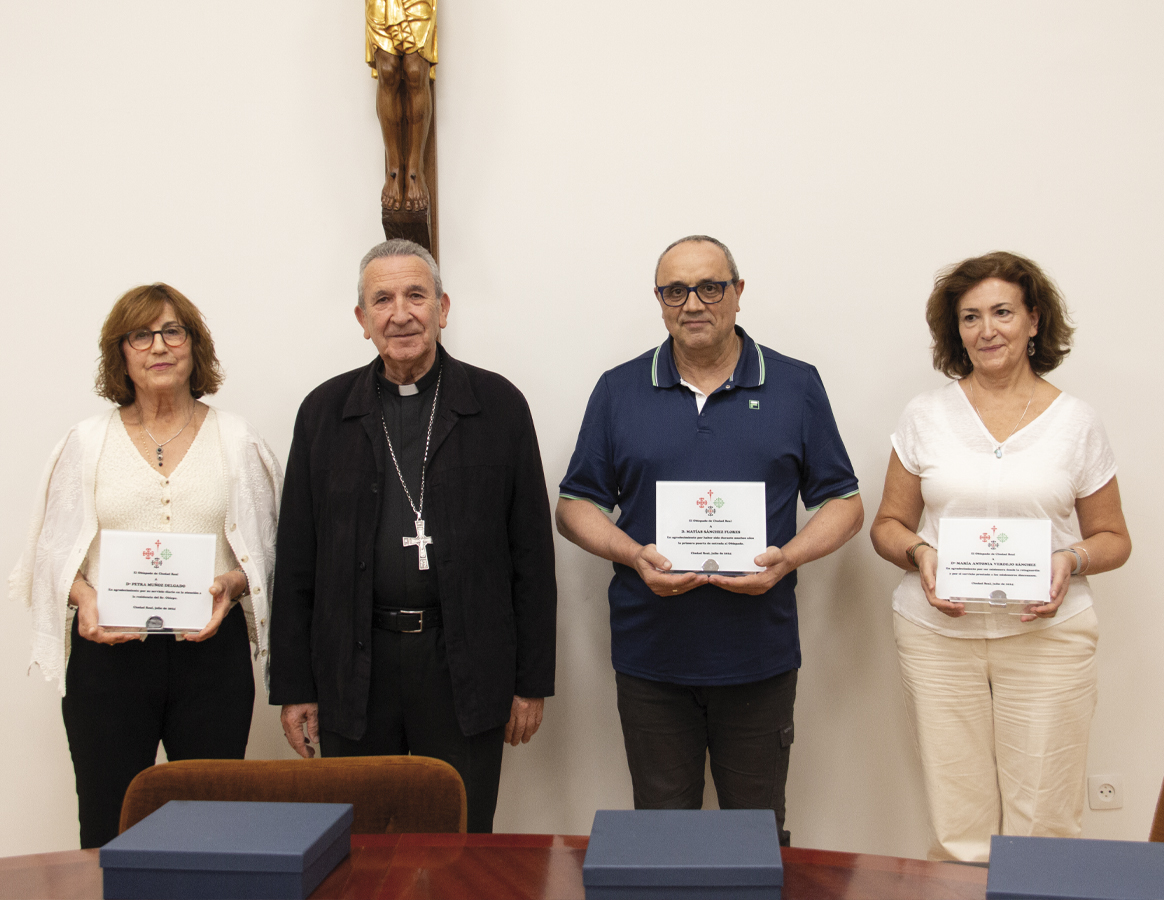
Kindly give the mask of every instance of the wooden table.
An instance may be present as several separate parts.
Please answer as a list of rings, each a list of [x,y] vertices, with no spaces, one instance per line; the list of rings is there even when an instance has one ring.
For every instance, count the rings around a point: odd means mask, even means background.
[[[493,898],[559,900],[583,899],[581,868],[588,841],[587,837],[519,834],[481,835],[352,835],[352,854],[321,884],[311,897],[380,900],[489,900]],[[793,848],[784,848],[784,900],[844,900],[890,898],[897,900],[984,900],[988,873],[985,868],[890,857]],[[0,898],[31,900],[38,898],[102,898],[102,885],[97,850],[80,850],[0,859]]]

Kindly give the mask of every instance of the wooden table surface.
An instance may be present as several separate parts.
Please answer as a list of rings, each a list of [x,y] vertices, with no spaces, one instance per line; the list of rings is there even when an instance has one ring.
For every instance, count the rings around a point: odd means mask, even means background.
[[[321,884],[311,897],[353,900],[490,900],[494,898],[568,900],[584,898],[581,869],[588,841],[587,837],[519,834],[467,835],[412,834],[408,835],[352,835],[352,854]],[[784,900],[875,900],[888,897],[897,900],[985,900],[987,873],[985,868],[890,857],[784,847]],[[102,898],[102,883],[97,850],[79,850],[0,859],[0,898],[31,900],[38,898]]]

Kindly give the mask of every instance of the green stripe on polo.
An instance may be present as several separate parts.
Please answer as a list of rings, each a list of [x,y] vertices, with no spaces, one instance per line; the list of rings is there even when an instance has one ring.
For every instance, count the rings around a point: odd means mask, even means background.
[[[607,514],[613,514],[613,510],[607,508],[588,498],[576,496],[564,493],[559,493],[559,499],[581,500],[590,503]]]

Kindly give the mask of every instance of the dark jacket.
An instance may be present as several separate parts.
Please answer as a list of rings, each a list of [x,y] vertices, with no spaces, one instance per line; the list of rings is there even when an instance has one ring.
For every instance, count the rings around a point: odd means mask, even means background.
[[[554,693],[556,589],[550,510],[535,431],[525,397],[502,376],[456,361],[440,347],[445,372],[431,438],[424,509],[427,533],[436,539],[427,551],[437,576],[445,640],[458,721],[465,735],[478,734],[508,721],[513,696],[544,697]],[[386,451],[374,381],[378,357],[372,364],[326,381],[305,398],[297,417],[282,496],[271,619],[270,703],[277,705],[318,702],[320,727],[354,740],[364,735],[370,681],[374,551],[385,479],[397,477]]]

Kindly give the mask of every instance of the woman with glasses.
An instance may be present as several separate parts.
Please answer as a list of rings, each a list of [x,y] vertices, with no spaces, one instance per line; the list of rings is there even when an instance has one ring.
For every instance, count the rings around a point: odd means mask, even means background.
[[[53,452],[46,470],[26,549],[10,580],[12,592],[31,606],[33,615],[33,662],[61,689],[63,715],[76,776],[82,848],[100,846],[117,835],[122,798],[132,777],[154,763],[160,740],[169,759],[244,757],[255,695],[250,646],[266,665],[267,599],[271,582],[281,469],[267,445],[245,420],[202,403],[198,398],[215,392],[224,380],[211,337],[197,308],[176,289],[161,283],[133,288],[117,301],[102,327],[96,391],[116,407],[75,425]],[[182,635],[129,633],[101,626],[97,603],[103,531],[211,534],[215,536],[214,579],[207,585],[213,613],[201,631]]]
[[[1073,328],[1058,289],[1034,262],[1014,254],[998,252],[965,260],[940,274],[926,306],[935,368],[951,379],[945,386],[918,396],[907,405],[895,433],[881,505],[870,532],[876,552],[906,572],[893,596],[894,626],[908,714],[920,752],[931,825],[931,858],[981,862],[988,860],[992,834],[1078,837],[1081,832],[1089,728],[1096,701],[1098,628],[1088,577],[1123,565],[1132,548],[1121,507],[1115,458],[1095,409],[1044,380],[1070,353]],[[1051,535],[1049,592],[1039,601],[1006,609],[1001,596],[995,609],[937,592],[939,524],[941,518],[1044,520]],[[994,533],[982,532],[984,548]]]

